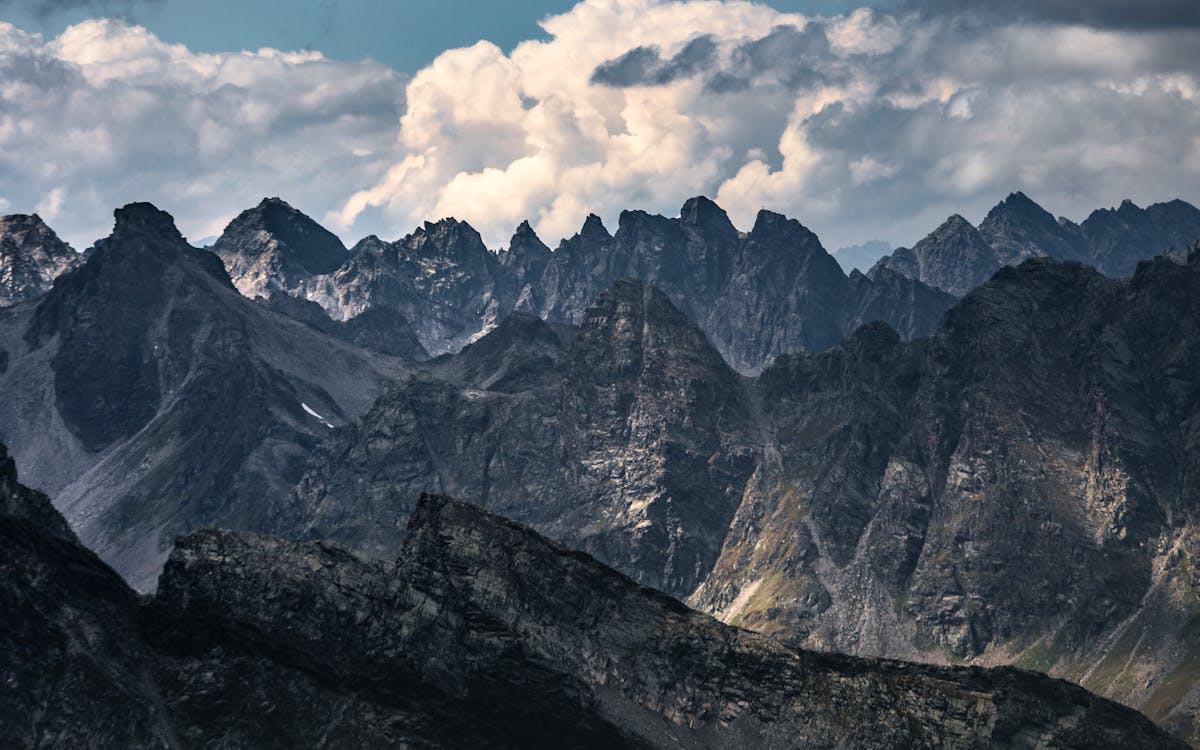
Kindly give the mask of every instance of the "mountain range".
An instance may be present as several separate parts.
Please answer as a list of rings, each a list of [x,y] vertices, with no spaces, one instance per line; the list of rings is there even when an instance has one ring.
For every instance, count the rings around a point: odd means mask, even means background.
[[[239,289],[251,297],[284,293],[320,303],[334,319],[344,320],[381,306],[396,310],[412,323],[421,345],[434,356],[457,351],[516,311],[533,314],[555,323],[579,325],[592,299],[618,279],[632,277],[656,285],[704,330],[725,358],[740,370],[754,371],[782,352],[828,349],[864,321],[881,318],[907,336],[927,334],[954,298],[897,274],[877,274],[872,280],[855,271],[848,277],[810,231],[797,222],[763,210],[748,234],[736,230],[723,210],[706,198],[689,199],[675,220],[634,210],[621,213],[616,234],[610,233],[596,215],[589,216],[580,231],[552,252],[526,222],[517,228],[507,249],[492,253],[470,225],[450,218],[427,224],[394,243],[367,236],[348,252],[318,224],[276,198],[238,215],[214,245]]]
[[[1200,210],[1181,200],[1155,204],[1143,210],[1127,199],[1116,209],[1098,209],[1080,224],[1052,215],[1021,192],[1013,193],[991,210],[977,228],[956,214],[911,248],[901,248],[877,261],[868,274],[873,277],[888,269],[960,297],[981,284],[1001,267],[1015,265],[1035,256],[1087,263],[1108,276],[1129,277],[1140,261],[1172,251],[1186,252],[1200,235]]]
[[[123,635],[98,635],[97,653],[145,654],[96,669],[172,697],[124,726],[179,733],[198,745],[224,716],[226,691],[243,690],[274,706],[324,705],[294,731],[316,731],[347,711],[369,717],[336,731],[437,746],[497,735],[489,703],[520,714],[498,691],[496,674],[511,675],[547,702],[548,732],[581,726],[578,744],[678,742],[763,743],[803,735],[815,746],[870,743],[831,726],[818,709],[798,725],[790,712],[816,690],[867,725],[880,723],[871,706],[899,702],[907,719],[893,743],[922,743],[930,725],[955,726],[968,746],[996,740],[947,706],[940,689],[982,695],[990,728],[1014,726],[1006,696],[1033,694],[1087,708],[1074,719],[1039,719],[1004,741],[1083,747],[1101,740],[1056,735],[1072,721],[1105,728],[1096,700],[1017,672],[977,672],[820,656],[806,650],[953,665],[1016,664],[1063,677],[1140,710],[1182,738],[1200,738],[1200,660],[1195,471],[1200,448],[1200,249],[1188,253],[1188,206],[1180,201],[1072,230],[1014,193],[978,228],[954,218],[917,247],[951,278],[970,278],[975,259],[1005,259],[976,283],[942,291],[885,264],[848,277],[800,223],[764,210],[749,233],[738,232],[711,200],[691,199],[676,219],[625,211],[614,235],[595,216],[553,252],[524,223],[501,253],[491,253],[467,224],[447,218],[392,244],[369,237],[351,249],[277,198],[241,214],[209,252],[188,246],[168,215],[145,203],[119,208],[113,232],[45,291],[0,312],[0,430],[26,482],[49,494],[95,560],[43,505],[36,521],[70,563],[10,595],[23,602],[69,591],[109,617]],[[661,631],[694,645],[750,638],[759,646],[719,658],[768,664],[731,690],[753,696],[726,721],[725,698],[663,697],[680,665],[660,662],[639,677],[661,687],[611,691],[592,659],[638,673]],[[551,583],[535,577],[581,557],[554,544],[581,550],[636,582],[588,561],[586,590],[611,592],[637,612],[635,647],[614,636],[574,654],[546,649],[583,628],[542,601],[496,611]],[[484,649],[441,676],[420,654],[375,665],[392,629],[437,654],[455,637]],[[457,613],[466,628],[448,636],[396,609],[355,609],[383,593]],[[451,696],[410,706],[381,686],[398,675]],[[419,540],[463,535],[468,548],[406,566]],[[461,709],[482,718],[460,738],[421,734]],[[1079,261],[1161,254],[1112,279]],[[534,560],[488,558],[495,540],[539,551]],[[247,718],[243,731],[286,745],[298,736]],[[637,587],[651,586],[761,640],[721,626]],[[792,684],[791,659],[834,682]],[[475,508],[421,495],[455,495],[534,531],[519,530]],[[99,594],[79,593],[63,571],[86,569]],[[106,564],[140,592],[158,589],[152,604],[139,604]],[[481,582],[436,578],[494,568]],[[504,661],[518,642],[535,665]],[[725,664],[704,647],[688,664]],[[864,692],[837,693],[847,673]],[[419,597],[401,582],[429,579]],[[268,535],[199,532],[207,526]],[[37,267],[51,254],[23,250]],[[326,688],[363,684],[352,696]],[[566,688],[570,706],[550,701]]]

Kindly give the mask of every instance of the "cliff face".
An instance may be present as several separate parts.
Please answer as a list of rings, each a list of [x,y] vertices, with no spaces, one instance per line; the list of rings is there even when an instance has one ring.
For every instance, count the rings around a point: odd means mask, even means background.
[[[451,492],[475,498],[490,509],[533,526],[635,574],[642,581],[677,594],[689,593],[711,565],[753,466],[754,419],[742,399],[742,380],[660,291],[624,280],[600,297],[569,344],[552,326],[532,317],[516,317],[454,357],[434,362],[431,371],[385,393],[361,421],[331,438],[267,529],[291,538],[329,538],[363,549],[389,554],[397,550],[412,499],[424,491]]]
[[[1200,384],[1195,375],[1200,356],[1195,295],[1200,288],[1200,253],[1185,266],[1163,259],[1141,265],[1133,278],[1120,283],[1079,266],[1037,259],[999,273],[949,313],[932,340],[907,345],[865,329],[832,353],[784,358],[760,377],[755,387],[773,420],[778,457],[768,456],[736,517],[714,571],[688,601],[700,608],[805,646],[944,662],[1015,662],[1074,679],[1094,690],[1141,707],[1182,734],[1195,736],[1200,689],[1195,663],[1198,602],[1189,553],[1194,546]]]

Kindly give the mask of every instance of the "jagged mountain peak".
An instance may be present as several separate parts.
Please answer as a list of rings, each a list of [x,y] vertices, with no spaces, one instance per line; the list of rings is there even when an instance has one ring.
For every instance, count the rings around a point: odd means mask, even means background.
[[[995,224],[1006,221],[1016,221],[1031,222],[1041,226],[1058,224],[1053,215],[1040,205],[1027,196],[1024,192],[1018,191],[1009,194],[1006,198],[991,209],[980,226],[981,231],[985,225]]]
[[[278,197],[268,197],[252,208],[243,211],[229,223],[212,248],[221,258],[239,291],[248,296],[269,298],[273,290],[296,293],[305,282],[315,276],[332,272],[349,258],[349,253],[339,238],[309,217]]]
[[[0,308],[33,299],[45,293],[57,277],[80,264],[83,258],[57,236],[38,214],[0,215]]]
[[[357,255],[361,253],[369,253],[377,255],[382,255],[390,246],[391,244],[374,234],[370,234],[363,238],[354,244],[350,251],[351,256]]]
[[[619,373],[631,374],[644,368],[651,362],[655,368],[666,369],[700,367],[724,377],[732,372],[701,330],[658,287],[630,278],[621,279],[599,295],[588,309],[572,346],[574,361],[582,370],[581,378],[591,378],[598,374],[607,381],[614,382],[622,377]]]
[[[765,232],[777,232],[783,230],[800,231],[809,232],[806,228],[797,220],[776,212],[763,208],[756,215],[755,221],[750,234],[759,234]]]
[[[522,254],[549,255],[551,251],[544,243],[530,224],[528,220],[524,220],[518,226],[514,232],[507,248],[508,253]]]
[[[961,215],[956,213],[947,218],[938,228],[934,230],[934,233],[955,231],[953,232],[959,232],[974,231],[975,227],[966,219]]]
[[[589,309],[583,326],[584,330],[592,330],[598,327],[626,328],[635,334],[645,323],[666,322],[673,324],[690,325],[688,320],[662,291],[652,285],[646,284],[635,278],[624,278],[618,280],[608,289],[599,295]]]
[[[414,232],[396,243],[421,256],[434,257],[442,256],[453,257],[460,256],[464,253],[477,254],[481,251],[490,255],[479,233],[467,222],[448,216],[435,222],[426,222]]]
[[[0,233],[8,233],[18,231],[52,231],[43,219],[36,213],[30,214],[13,214],[0,216]]]
[[[591,240],[604,240],[611,239],[611,235],[598,215],[594,214],[588,214],[580,231],[575,237]]]

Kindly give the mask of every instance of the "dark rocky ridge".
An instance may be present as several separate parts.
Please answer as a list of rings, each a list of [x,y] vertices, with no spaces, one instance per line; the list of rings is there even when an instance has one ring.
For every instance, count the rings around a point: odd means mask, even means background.
[[[1111,280],[1083,266],[1036,259],[1000,273],[953,308],[932,338],[906,342],[884,324],[869,325],[827,353],[785,356],[753,381],[737,376],[663,295],[626,281],[600,297],[568,347],[529,319],[473,346],[386,394],[365,417],[322,447],[271,529],[288,537],[334,538],[373,553],[394,554],[410,507],[401,500],[422,491],[455,492],[594,555],[636,579],[673,593],[726,620],[771,633],[792,643],[859,654],[942,662],[1021,663],[1052,671],[1145,710],[1183,735],[1195,737],[1200,702],[1200,619],[1190,555],[1195,546],[1196,456],[1200,455],[1200,251],[1183,264],[1163,259],[1143,264],[1129,281]]]
[[[403,557],[396,563],[366,562],[331,544],[298,545],[247,534],[204,530],[179,541],[155,598],[144,605],[102,561],[79,545],[62,524],[41,525],[50,508],[46,498],[17,486],[11,463],[0,461],[0,495],[25,494],[29,502],[0,508],[0,644],[7,656],[0,666],[0,742],[10,747],[287,748],[300,746],[515,747],[927,747],[1090,747],[1182,748],[1137,713],[1062,682],[1019,670],[953,670],[794,652],[762,636],[722,625],[518,526],[446,498],[425,497],[414,513]]]
[[[49,228],[37,214],[29,215],[11,215],[0,217],[0,307],[10,306],[41,296],[50,288],[55,278],[79,264],[83,259]]]
[[[359,349],[268,310],[237,293],[217,256],[186,244],[168,215],[147,204],[132,204],[117,211],[113,235],[99,242],[86,264],[61,276],[42,299],[8,310],[0,321],[0,346],[10,357],[0,385],[8,397],[0,406],[0,436],[11,443],[30,483],[52,494],[84,541],[139,587],[151,587],[175,534],[212,523],[243,528],[256,522],[264,498],[285,494],[296,481],[306,456],[331,428],[362,412],[402,365],[399,361]]]
[[[819,350],[832,346],[862,322],[864,313],[886,321],[907,337],[929,333],[953,298],[900,276],[850,280],[811,232],[794,221],[763,211],[749,235],[739,234],[723,211],[706,197],[688,200],[675,220],[634,210],[622,213],[616,235],[611,235],[597,216],[589,216],[579,234],[562,242],[552,254],[526,222],[519,226],[506,250],[492,254],[469,224],[450,219],[428,224],[393,244],[369,236],[353,248],[349,258],[337,271],[309,278],[299,289],[300,295],[319,303],[336,319],[346,319],[374,307],[393,307],[412,323],[423,346],[434,355],[453,352],[485,333],[514,311],[533,313],[555,323],[578,325],[595,296],[621,278],[636,278],[661,288],[692,320],[697,321],[724,356],[740,370],[755,370],[779,353],[800,349]],[[254,242],[235,222],[217,248]],[[232,275],[250,274],[238,286],[260,285],[258,276],[226,260]]]
[[[989,212],[977,230],[956,214],[912,248],[901,248],[877,261],[868,275],[874,278],[885,268],[961,297],[984,282],[1001,267],[1016,265],[1030,258],[1043,257],[1089,264],[1108,276],[1117,278],[1131,276],[1139,262],[1173,251],[1185,251],[1200,239],[1200,210],[1179,199],[1141,209],[1126,199],[1118,209],[1096,210],[1080,226],[1063,218],[1057,219],[1021,192],[1013,193]]]

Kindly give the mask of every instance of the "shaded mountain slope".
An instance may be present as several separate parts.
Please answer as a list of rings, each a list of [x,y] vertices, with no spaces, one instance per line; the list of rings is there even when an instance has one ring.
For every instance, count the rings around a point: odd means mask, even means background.
[[[258,206],[242,212],[226,228],[210,249],[222,259],[235,286],[247,297],[269,297],[275,292],[295,293],[312,277],[334,271],[349,257],[348,251],[337,237],[308,217],[279,198],[264,198]]]
[[[261,516],[264,499],[288,492],[308,452],[338,423],[363,412],[402,365],[396,360],[362,351],[254,304],[236,292],[216,255],[187,246],[168,215],[144,203],[119,209],[113,235],[100,242],[85,265],[61,277],[38,303],[9,310],[0,326],[0,347],[9,353],[9,366],[0,379],[9,397],[0,408],[0,433],[12,444],[30,482],[51,494],[83,540],[139,587],[151,586],[174,535],[204,524],[245,527]]]

